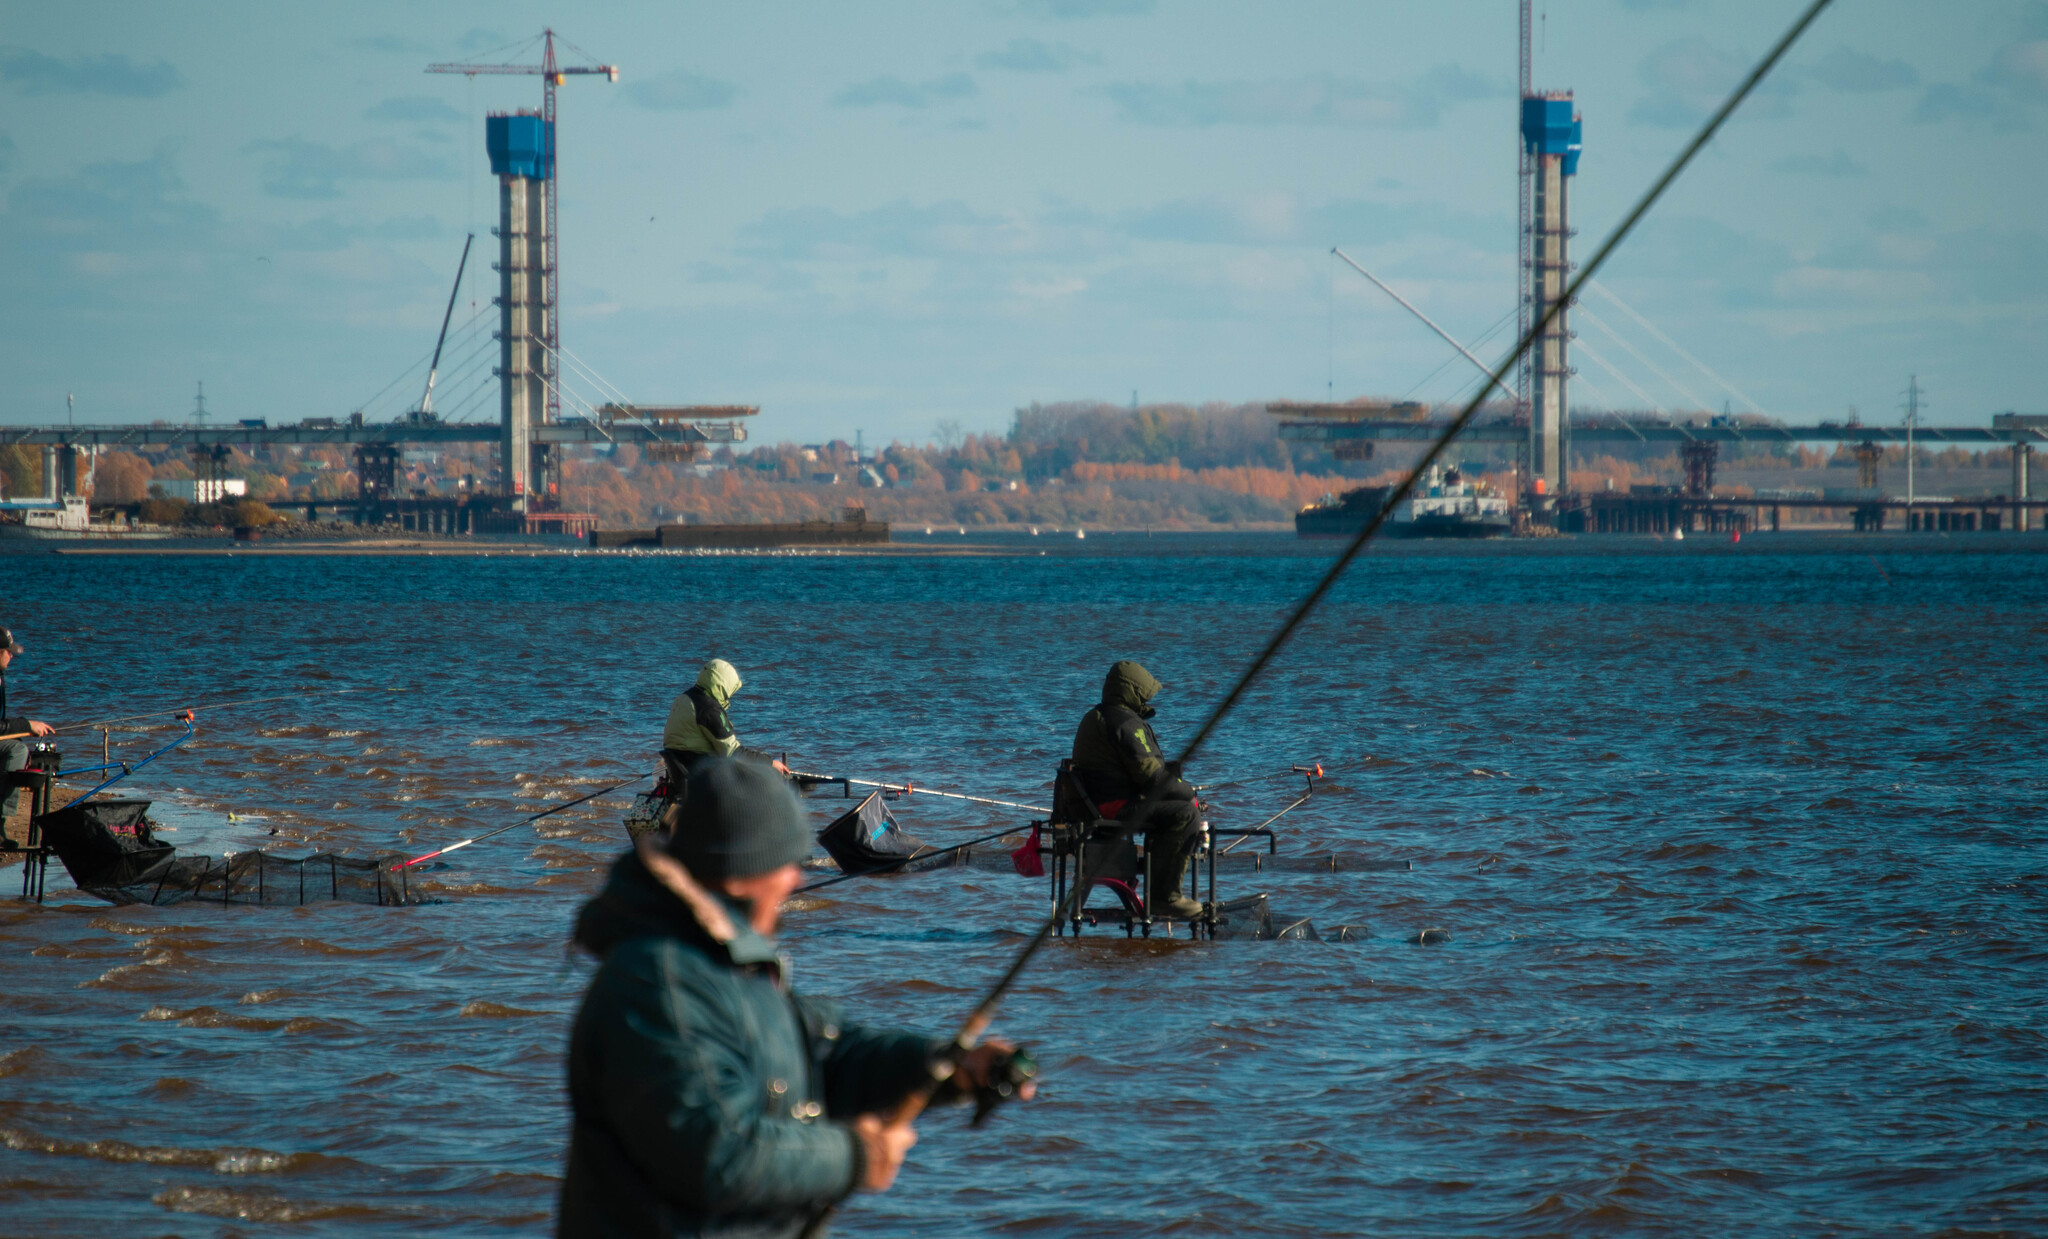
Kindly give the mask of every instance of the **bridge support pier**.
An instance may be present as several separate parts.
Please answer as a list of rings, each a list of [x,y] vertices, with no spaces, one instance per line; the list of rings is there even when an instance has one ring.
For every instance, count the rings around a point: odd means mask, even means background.
[[[2028,524],[2026,502],[2029,498],[2030,482],[2029,472],[2031,445],[2016,441],[2012,446],[2012,496],[2014,503],[2012,518],[2012,529],[2017,532],[2027,532]]]

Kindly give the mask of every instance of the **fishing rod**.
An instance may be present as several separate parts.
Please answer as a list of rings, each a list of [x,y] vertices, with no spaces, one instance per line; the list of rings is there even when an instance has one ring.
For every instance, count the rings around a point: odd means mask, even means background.
[[[996,840],[1014,832],[1008,828],[941,849],[903,857],[872,868],[853,873],[844,873],[806,885],[795,890],[792,894],[801,894],[856,878],[894,871],[912,863],[930,860],[961,851],[976,845]]]
[[[812,785],[834,783],[863,786],[901,793],[905,795],[921,794],[993,806],[1019,809],[1040,813],[1051,813],[1049,808],[1004,800],[940,791],[910,783],[896,784],[792,770],[788,776],[795,781]]]
[[[455,843],[392,867],[392,872],[428,861],[456,850],[488,839],[562,811],[652,776],[650,771],[529,816],[511,824]]]
[[[1319,762],[1307,766],[1296,764],[1284,769],[1254,776],[1248,776],[1217,783],[1196,785],[1194,791],[1203,792],[1224,789],[1284,777],[1290,774],[1304,774],[1316,778],[1323,777],[1323,765]]]
[[[180,715],[288,700],[301,700],[308,696],[331,695],[372,690],[358,687],[315,689],[297,693],[197,705],[134,715],[66,725],[52,728],[50,734],[60,734],[74,731],[100,729],[129,722]],[[30,736],[31,731],[0,735],[0,742]]]
[[[1552,323],[1683,171],[1832,0],[1813,0],[1619,223],[1576,276],[1495,367],[1491,377],[1496,384]],[[1491,384],[1479,390],[1420,458],[1375,515],[1365,523],[1318,582],[1290,614],[1183,749],[1179,760],[1185,765],[1237,704],[1384,524],[1389,513],[1414,490],[1420,478],[1476,416]],[[997,1007],[1070,910],[1080,908],[1101,872],[1101,866],[1083,871],[1066,901],[1061,901],[961,1025],[951,1042],[935,1061],[928,1081],[910,1093],[888,1116],[891,1126],[909,1125],[927,1107],[938,1087],[951,1077],[958,1061],[973,1048],[992,1022]],[[1105,862],[1159,799],[1150,792],[1119,827],[1117,838],[1100,852]],[[818,1217],[811,1230],[819,1234],[830,1210]]]
[[[185,734],[151,754],[140,762],[132,766],[121,764],[121,773],[108,778],[90,790],[80,795],[53,812],[61,812],[82,802],[108,787],[128,777],[171,750],[183,744],[195,734],[195,720],[192,712],[188,710],[181,715],[185,728]],[[104,766],[96,769],[109,768]]]
[[[1246,832],[1215,855],[1219,856],[1228,854],[1247,840],[1256,836],[1256,832],[1261,831],[1310,799],[1316,793],[1312,776],[1303,794],[1279,811]],[[1320,765],[1315,772],[1320,775]]]

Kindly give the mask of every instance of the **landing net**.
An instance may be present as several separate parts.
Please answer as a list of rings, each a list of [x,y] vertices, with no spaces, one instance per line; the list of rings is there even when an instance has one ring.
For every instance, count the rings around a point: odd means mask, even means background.
[[[401,854],[383,853],[361,858],[320,852],[296,860],[257,850],[222,857],[182,856],[155,836],[156,824],[147,817],[148,800],[103,800],[76,804],[36,820],[44,838],[80,889],[116,904],[166,905],[190,902],[291,907],[331,901],[397,906],[421,902],[420,894],[411,890]]]

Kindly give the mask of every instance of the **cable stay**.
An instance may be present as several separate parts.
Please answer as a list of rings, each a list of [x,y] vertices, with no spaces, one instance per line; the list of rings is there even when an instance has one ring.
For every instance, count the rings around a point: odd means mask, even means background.
[[[1582,353],[1641,400],[1650,411],[1662,415],[1665,411],[1660,403],[1605,359],[1600,353],[1582,338],[1576,342],[1576,351]]]
[[[1499,377],[1492,374],[1488,367],[1468,349],[1419,309],[1337,247],[1333,247],[1331,252],[1407,310],[1490,379],[1486,391],[1498,386],[1503,394],[1513,399],[1514,393],[1502,384]]]
[[[1645,356],[1585,305],[1574,307],[1576,315],[1586,320],[1685,399],[1691,402],[1694,408],[1703,410],[1709,407],[1707,402]]]
[[[1601,282],[1589,280],[1588,287],[1609,301],[1652,335],[1716,383],[1749,406],[1753,412],[1768,416],[1760,404],[1685,349]]]

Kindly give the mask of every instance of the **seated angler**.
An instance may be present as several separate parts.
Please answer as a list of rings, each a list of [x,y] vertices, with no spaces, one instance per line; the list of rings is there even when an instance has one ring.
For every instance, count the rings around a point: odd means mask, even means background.
[[[1180,892],[1183,872],[1199,841],[1200,815],[1194,788],[1180,778],[1178,768],[1164,758],[1157,736],[1148,721],[1156,712],[1149,702],[1161,690],[1161,683],[1136,661],[1118,661],[1106,674],[1101,701],[1083,717],[1072,744],[1073,767],[1084,789],[1102,813],[1114,816],[1144,835],[1150,871],[1147,887],[1152,914],[1191,918],[1201,914],[1201,904]]]
[[[681,800],[692,767],[709,757],[729,757],[744,751],[726,713],[743,683],[735,668],[727,660],[715,658],[703,664],[694,686],[675,698],[664,728],[662,754],[666,765],[671,802]],[[770,763],[787,778],[788,767],[778,759]]]
[[[0,771],[0,817],[0,827],[12,815],[20,796],[11,776],[24,768],[30,752],[24,738],[50,736],[54,729],[46,723],[34,719],[11,715],[8,707],[6,671],[13,659],[25,651],[7,628],[0,628]]]

